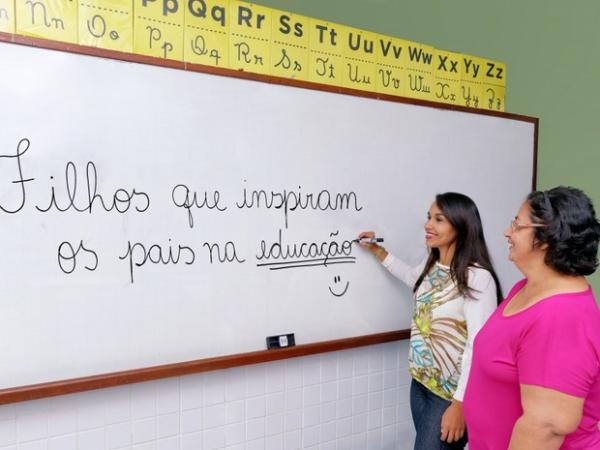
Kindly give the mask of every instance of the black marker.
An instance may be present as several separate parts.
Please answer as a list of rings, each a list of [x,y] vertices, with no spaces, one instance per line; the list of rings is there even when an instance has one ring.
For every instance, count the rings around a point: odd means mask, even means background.
[[[377,243],[384,242],[384,239],[382,238],[378,238],[374,237],[372,238],[362,237],[364,238],[356,239],[355,239],[350,242],[361,243],[368,243],[372,244]]]

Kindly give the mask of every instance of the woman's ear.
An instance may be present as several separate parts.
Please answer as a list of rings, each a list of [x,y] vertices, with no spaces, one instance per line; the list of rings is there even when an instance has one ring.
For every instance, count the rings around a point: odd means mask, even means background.
[[[539,241],[534,237],[533,236],[532,248],[534,249],[538,249],[542,251],[546,251],[549,247],[547,243]]]
[[[532,245],[532,249],[538,249],[542,251],[546,251],[548,248],[548,244],[539,240],[536,238],[536,234],[534,229],[532,229],[531,233]]]

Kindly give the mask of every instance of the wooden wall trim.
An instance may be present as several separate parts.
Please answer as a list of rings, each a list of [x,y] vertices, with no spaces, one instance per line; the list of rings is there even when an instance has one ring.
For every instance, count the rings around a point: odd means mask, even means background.
[[[166,378],[268,362],[291,358],[336,351],[408,339],[410,335],[410,329],[389,332],[300,345],[292,347],[216,357],[190,361],[91,376],[18,387],[0,390],[0,405],[44,398],[135,383],[144,382]]]

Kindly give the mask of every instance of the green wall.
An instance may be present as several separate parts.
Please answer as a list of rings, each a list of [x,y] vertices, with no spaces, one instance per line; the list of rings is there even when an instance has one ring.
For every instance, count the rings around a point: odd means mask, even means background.
[[[581,188],[589,194],[600,214],[600,184],[598,172],[600,165],[600,6],[599,0],[581,0],[574,2],[560,0],[505,0],[501,1],[475,0],[422,0],[410,2],[397,0],[255,0],[259,4],[368,30],[413,40],[449,50],[488,57],[507,63],[507,88],[506,111],[538,117],[540,121],[538,151],[538,187],[544,189],[558,185],[570,185]],[[600,294],[600,274],[596,273],[591,279],[596,292]]]

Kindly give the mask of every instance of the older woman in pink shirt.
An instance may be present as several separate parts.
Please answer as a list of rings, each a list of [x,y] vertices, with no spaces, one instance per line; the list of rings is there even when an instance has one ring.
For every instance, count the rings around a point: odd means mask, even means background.
[[[597,258],[600,227],[590,200],[584,193],[574,188],[558,187],[548,191],[531,193],[505,233],[509,244],[509,257],[526,277],[514,286],[504,301],[483,327],[475,339],[472,365],[464,402],[464,412],[468,430],[470,450],[600,450],[600,433],[597,428],[600,417],[600,314],[593,293],[584,276],[593,273],[599,264]]]

